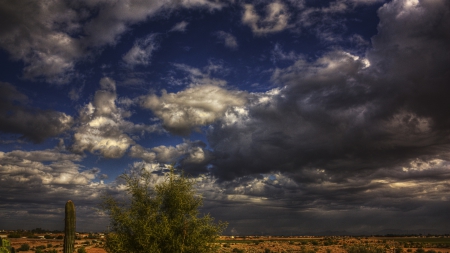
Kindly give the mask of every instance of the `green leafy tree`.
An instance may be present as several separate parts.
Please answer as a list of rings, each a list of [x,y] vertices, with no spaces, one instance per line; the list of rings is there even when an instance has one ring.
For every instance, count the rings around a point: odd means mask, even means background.
[[[102,207],[110,215],[110,229],[105,246],[108,252],[115,253],[132,253],[151,252],[172,253],[176,252],[185,253],[193,252],[197,253],[214,251],[218,248],[214,243],[226,226],[225,222],[214,223],[214,219],[208,215],[201,216],[198,209],[202,206],[202,199],[194,189],[194,182],[183,175],[176,175],[172,166],[170,172],[166,176],[165,181],[155,186],[151,184],[152,174],[144,169],[139,172],[124,174],[120,177],[126,181],[127,192],[130,197],[129,203],[121,203],[110,196],[105,196]]]

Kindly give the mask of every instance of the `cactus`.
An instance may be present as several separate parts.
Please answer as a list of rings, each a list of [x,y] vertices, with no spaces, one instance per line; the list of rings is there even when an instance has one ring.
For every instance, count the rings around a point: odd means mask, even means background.
[[[0,238],[0,253],[8,253],[12,252],[11,250],[11,246],[10,241],[6,239]]]
[[[74,203],[70,200],[66,203],[65,208],[65,227],[64,248],[64,253],[74,253],[75,233],[75,226],[76,222],[75,213],[75,208]]]

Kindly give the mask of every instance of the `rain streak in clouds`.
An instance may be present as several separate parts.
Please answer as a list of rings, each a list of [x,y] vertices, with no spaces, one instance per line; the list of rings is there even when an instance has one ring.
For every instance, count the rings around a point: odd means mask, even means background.
[[[63,203],[69,198],[77,204],[80,228],[87,230],[104,230],[108,221],[97,209],[101,193],[123,194],[123,182],[116,177],[126,170],[146,169],[153,172],[155,183],[162,181],[166,164],[174,164],[196,179],[199,192],[205,197],[204,211],[231,224],[226,233],[245,234],[310,234],[328,230],[346,230],[353,233],[372,233],[391,228],[419,231],[447,232],[450,184],[448,99],[450,78],[450,4],[444,0],[414,0],[372,1],[340,0],[318,3],[311,1],[194,1],[121,2],[83,1],[75,3],[63,1],[0,4],[0,32],[1,64],[12,71],[3,73],[0,79],[0,191],[0,223],[7,228],[30,228],[44,226],[31,221],[37,218],[48,219],[50,228],[61,229],[58,224]]]

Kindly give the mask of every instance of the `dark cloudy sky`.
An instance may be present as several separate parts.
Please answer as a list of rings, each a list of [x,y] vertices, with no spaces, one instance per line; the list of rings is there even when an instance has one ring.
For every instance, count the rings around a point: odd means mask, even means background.
[[[205,198],[203,211],[229,223],[227,234],[306,234],[329,230],[344,230],[356,233],[395,229],[415,231],[427,229],[449,234],[450,215],[450,2],[446,0],[340,0],[328,1],[306,0],[150,0],[12,1],[0,1],[0,229],[37,228],[62,229],[64,203],[71,198],[77,206],[77,230],[106,230],[108,219],[97,209],[102,192],[118,195],[123,191],[123,183],[116,178],[126,171],[144,168],[154,172],[154,183],[162,181],[161,166],[174,163],[196,179],[198,190]]]

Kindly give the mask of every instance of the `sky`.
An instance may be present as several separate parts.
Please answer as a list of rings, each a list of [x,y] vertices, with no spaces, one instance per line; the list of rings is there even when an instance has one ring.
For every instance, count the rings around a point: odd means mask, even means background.
[[[70,198],[77,208],[77,231],[107,231],[109,219],[99,208],[102,194],[108,194],[122,198],[125,189],[121,174],[144,169],[152,172],[152,184],[163,182],[167,165],[173,164],[196,181],[196,191],[204,197],[202,212],[229,223],[226,234],[240,235],[261,234],[313,234],[325,231],[345,231],[349,233],[374,233],[388,229],[421,232],[450,233],[450,117],[450,2],[446,0],[340,0],[328,1],[306,0],[146,0],[6,1],[0,2],[0,229],[63,229],[64,204]]]

